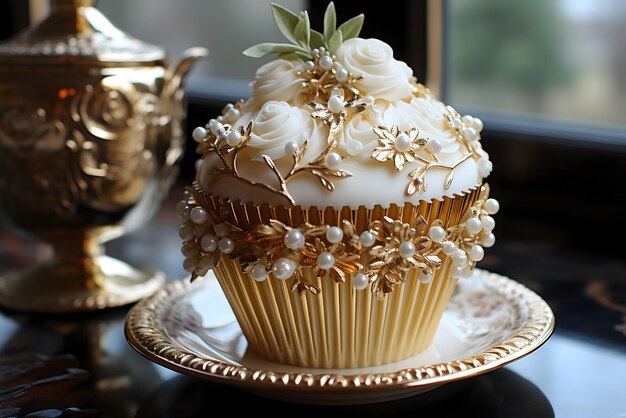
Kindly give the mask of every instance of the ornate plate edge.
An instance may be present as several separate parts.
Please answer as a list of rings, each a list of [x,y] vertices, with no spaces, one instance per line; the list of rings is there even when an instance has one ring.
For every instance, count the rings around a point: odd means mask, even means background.
[[[520,305],[526,306],[528,314],[524,326],[507,340],[466,358],[388,373],[351,375],[280,372],[265,370],[252,370],[245,367],[203,358],[172,343],[166,332],[156,326],[157,312],[167,299],[175,298],[186,292],[190,285],[186,279],[174,282],[133,307],[127,315],[125,326],[125,336],[133,349],[155,363],[190,376],[232,384],[267,387],[267,385],[298,389],[322,389],[326,388],[341,389],[369,388],[376,389],[439,384],[474,376],[495,369],[529,354],[546,342],[554,330],[554,314],[546,302],[531,290],[507,277],[481,270],[476,270],[477,274],[490,281],[502,292],[517,300]]]

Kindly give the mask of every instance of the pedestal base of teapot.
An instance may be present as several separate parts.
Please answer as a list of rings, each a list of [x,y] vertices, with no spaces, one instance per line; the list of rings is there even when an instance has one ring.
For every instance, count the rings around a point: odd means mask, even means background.
[[[165,282],[164,273],[137,268],[117,259],[101,255],[86,260],[88,265],[61,265],[54,263],[42,266],[24,274],[0,278],[0,306],[12,310],[36,313],[66,313],[92,311],[127,305],[150,295],[160,288]]]

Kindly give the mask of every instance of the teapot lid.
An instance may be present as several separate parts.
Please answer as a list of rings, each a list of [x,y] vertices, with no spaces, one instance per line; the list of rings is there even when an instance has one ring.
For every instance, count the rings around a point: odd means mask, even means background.
[[[16,36],[0,44],[0,63],[11,65],[91,66],[104,67],[110,66],[159,65],[164,65],[166,54],[162,48],[143,42],[128,35],[117,28],[98,10],[94,6],[95,0],[51,0],[51,14],[39,24],[28,28]]]

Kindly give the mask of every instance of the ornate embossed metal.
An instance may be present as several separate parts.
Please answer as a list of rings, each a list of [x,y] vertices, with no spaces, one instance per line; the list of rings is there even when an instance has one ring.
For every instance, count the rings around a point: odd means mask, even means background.
[[[448,308],[453,318],[448,325],[456,330],[443,332],[439,348],[443,352],[433,351],[430,357],[419,357],[401,362],[373,368],[349,369],[310,369],[269,362],[247,353],[240,342],[242,332],[233,329],[217,297],[200,301],[195,296],[221,292],[214,279],[194,282],[180,281],[172,284],[134,307],[126,318],[125,333],[130,345],[141,354],[160,365],[191,376],[234,385],[272,397],[298,402],[344,404],[380,402],[410,396],[427,391],[445,383],[478,375],[495,369],[531,353],[542,345],[552,334],[554,327],[554,315],[548,305],[535,293],[511,279],[482,270],[476,270],[473,277],[466,281],[480,287],[467,289],[461,286]],[[453,351],[446,351],[444,345],[458,345]],[[493,302],[490,308],[486,308],[485,300]],[[215,311],[209,309],[208,302],[213,302]],[[460,340],[447,334],[462,335]]]
[[[52,0],[52,14],[41,23],[0,46],[0,209],[16,223],[54,246],[57,255],[51,263],[29,274],[0,280],[0,306],[29,311],[69,311],[98,309],[130,303],[153,292],[163,281],[162,274],[138,269],[102,255],[101,243],[139,226],[157,208],[161,197],[168,189],[177,174],[176,164],[183,151],[182,119],[184,115],[182,83],[193,62],[208,53],[203,47],[187,50],[177,64],[167,68],[165,53],[161,48],[146,44],[119,31],[87,0]]]

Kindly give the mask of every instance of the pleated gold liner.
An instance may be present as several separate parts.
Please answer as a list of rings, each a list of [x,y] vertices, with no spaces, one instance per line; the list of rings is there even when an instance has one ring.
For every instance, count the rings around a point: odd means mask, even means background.
[[[214,272],[236,316],[251,349],[268,360],[304,367],[323,368],[347,368],[366,367],[398,361],[419,353],[429,346],[456,284],[456,279],[451,277],[452,261],[441,253],[442,267],[436,271],[430,284],[422,284],[417,278],[417,270],[409,271],[405,283],[398,285],[381,301],[368,289],[358,290],[353,287],[349,277],[346,283],[337,283],[330,277],[319,278],[313,275],[310,267],[300,267],[305,280],[321,288],[319,296],[305,291],[302,296],[290,291],[292,280],[281,281],[270,275],[264,282],[257,282],[243,272],[240,263],[223,255]],[[444,200],[400,206],[391,205],[385,209],[381,204],[373,208],[311,209],[276,207],[232,202],[205,194],[196,186],[197,203],[211,210],[227,209],[232,223],[243,229],[274,218],[295,228],[306,222],[319,225],[339,225],[344,218],[356,225],[358,233],[366,229],[370,222],[388,216],[413,225],[420,214],[430,223],[439,218],[446,227],[458,224],[468,209],[478,200],[480,188]]]

